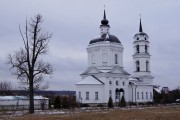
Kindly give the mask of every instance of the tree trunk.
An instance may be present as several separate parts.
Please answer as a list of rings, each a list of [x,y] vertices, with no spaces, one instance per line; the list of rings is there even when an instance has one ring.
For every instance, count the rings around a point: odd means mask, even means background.
[[[34,113],[34,95],[33,82],[33,78],[30,78],[29,83],[30,81],[29,86],[29,100],[30,98],[29,103],[29,113],[32,114]]]

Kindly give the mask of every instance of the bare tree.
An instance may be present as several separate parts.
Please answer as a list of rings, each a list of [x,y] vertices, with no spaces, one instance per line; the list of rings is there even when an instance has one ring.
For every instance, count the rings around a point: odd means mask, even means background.
[[[25,32],[22,32],[20,27],[19,25],[19,30],[24,43],[23,48],[21,48],[13,54],[9,54],[8,59],[8,65],[9,63],[11,67],[10,68],[13,74],[17,76],[17,80],[18,78],[24,85],[28,85],[28,91],[30,100],[29,103],[30,107],[29,108],[29,113],[34,113],[34,89],[39,89],[42,81],[43,81],[43,75],[45,74],[50,75],[53,73],[53,69],[51,64],[48,63],[43,61],[41,55],[43,55],[47,53],[48,49],[48,44],[51,37],[51,34],[47,33],[49,32],[44,32],[40,26],[42,22],[42,16],[38,14],[33,19],[32,17],[29,21],[29,24],[27,20],[26,21]]]
[[[7,91],[12,90],[12,87],[11,82],[9,82],[3,81],[5,82],[0,82],[0,91]]]
[[[1,82],[0,83],[0,96],[8,95],[12,95],[14,93],[12,91],[14,88],[11,83],[12,82],[3,81]]]

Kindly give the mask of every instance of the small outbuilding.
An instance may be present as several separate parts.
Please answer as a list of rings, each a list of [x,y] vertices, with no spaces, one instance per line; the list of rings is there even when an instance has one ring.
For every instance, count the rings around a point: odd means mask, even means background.
[[[0,96],[0,110],[28,110],[29,108],[29,97],[27,96]],[[48,109],[49,105],[49,98],[48,98],[41,96],[34,96],[34,109]]]

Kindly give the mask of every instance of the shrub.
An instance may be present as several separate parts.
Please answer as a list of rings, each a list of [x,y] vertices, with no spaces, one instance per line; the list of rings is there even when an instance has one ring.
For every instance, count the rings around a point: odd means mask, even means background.
[[[104,105],[102,104],[98,104],[97,107],[104,107]]]
[[[69,108],[69,103],[66,95],[65,97],[64,95],[62,103],[62,107],[66,109]]]
[[[91,107],[87,104],[81,104],[81,107]]]
[[[109,97],[108,106],[109,108],[113,108],[114,106],[113,105],[113,101],[111,97]]]
[[[55,109],[60,109],[61,108],[61,104],[62,104],[61,100],[59,96],[57,96],[55,97],[54,106]]]
[[[147,102],[146,105],[153,105],[153,102]]]
[[[123,95],[118,105],[119,106],[121,107],[125,107],[126,106],[126,102],[124,97]]]
[[[70,108],[71,106],[73,110],[76,106],[77,108],[76,96],[72,96],[70,97],[69,98],[69,102]]]
[[[130,106],[136,106],[137,104],[138,103],[130,102],[127,104]]]

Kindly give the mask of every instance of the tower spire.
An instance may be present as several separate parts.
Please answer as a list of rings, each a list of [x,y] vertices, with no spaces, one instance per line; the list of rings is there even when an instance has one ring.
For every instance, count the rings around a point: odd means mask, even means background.
[[[106,20],[106,16],[105,9],[104,10],[104,14],[103,19]]]
[[[141,20],[141,17],[140,20],[139,32],[143,32]]]
[[[109,22],[106,18],[106,16],[105,7],[104,10],[103,20],[101,20],[101,24],[104,25],[108,25]]]

